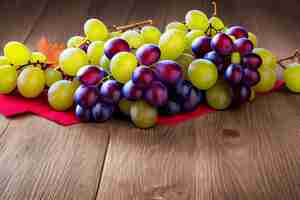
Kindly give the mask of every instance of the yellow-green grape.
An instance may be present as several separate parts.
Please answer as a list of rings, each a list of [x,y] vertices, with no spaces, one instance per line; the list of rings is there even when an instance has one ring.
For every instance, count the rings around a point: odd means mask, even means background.
[[[10,62],[8,58],[4,56],[0,56],[0,66],[3,65],[10,65]]]
[[[152,44],[158,44],[161,36],[161,33],[159,29],[153,26],[146,26],[142,28],[141,33],[141,34],[143,38],[145,43]]]
[[[84,37],[80,36],[74,36],[70,38],[67,42],[67,48],[76,48],[80,46],[83,42],[85,39]]]
[[[12,92],[16,87],[17,83],[17,73],[16,68],[10,65],[0,65],[0,94],[8,94]]]
[[[49,104],[54,110],[59,111],[65,111],[72,107],[73,103],[74,103],[73,96],[75,92],[74,85],[73,87],[72,81],[65,80],[62,80],[58,81],[51,86],[48,91],[48,102]]]
[[[219,31],[222,31],[224,28],[225,27],[223,21],[218,17],[214,17],[216,16],[212,17],[209,19],[209,22],[213,28]]]
[[[276,71],[270,68],[261,66],[258,70],[260,75],[261,81],[253,88],[256,92],[261,93],[263,93],[271,91],[275,85],[277,79],[276,75]]]
[[[61,53],[59,57],[59,65],[63,72],[67,75],[71,76],[75,76],[78,70],[82,67],[88,64],[88,58],[85,52],[82,50],[78,48],[68,48]]]
[[[190,32],[186,34],[185,39],[186,37],[186,50],[188,50],[188,52],[192,53],[192,47],[191,49],[192,43],[196,38],[206,35],[205,34],[205,32],[201,30],[194,30],[190,31]]]
[[[81,83],[77,78],[73,78],[72,83],[72,85],[75,91],[81,84]]]
[[[131,119],[135,125],[136,126],[139,128],[141,128],[145,129],[150,128],[156,125],[157,121],[158,113],[156,108],[155,108],[143,101],[137,101],[131,106],[130,113]]]
[[[228,36],[232,39],[233,43],[236,39],[236,37],[232,35],[230,35]]]
[[[180,65],[184,75],[185,80],[188,80],[188,70],[189,66],[193,61],[194,57],[192,55],[185,53],[181,55],[176,59],[176,62]]]
[[[17,84],[18,90],[22,96],[26,97],[27,98],[35,98],[39,96],[43,91],[46,83],[44,71],[37,67],[28,67],[21,72],[17,80]]]
[[[256,93],[254,89],[252,87],[251,90],[251,95],[249,99],[250,102],[254,101],[256,97]]]
[[[241,62],[241,56],[239,52],[235,52],[231,54],[231,63],[234,64],[240,64]]]
[[[101,21],[98,19],[93,18],[88,20],[87,20],[84,25],[84,32],[87,38],[91,41],[104,41],[109,37],[109,33],[107,28],[105,24]]]
[[[110,71],[110,60],[104,55],[103,55],[100,60],[100,66],[105,70],[108,72]]]
[[[110,66],[110,70],[112,74],[113,77],[119,82],[124,84],[130,80],[134,71],[137,66],[138,62],[134,54],[127,52],[121,52],[117,54],[116,54],[111,61]]]
[[[31,53],[29,49],[23,44],[19,42],[12,41],[7,43],[4,48],[4,56],[8,58],[10,63],[16,66],[21,66],[29,63],[31,57]]]
[[[31,58],[30,62],[33,63],[45,63],[47,62],[47,58],[46,55],[42,54],[44,53],[38,52],[34,52],[31,54]]]
[[[87,51],[87,55],[90,62],[90,64],[96,65],[100,64],[99,63],[100,58],[104,55],[104,42],[100,41],[94,41],[96,42],[92,42],[89,46]]]
[[[136,31],[132,30],[129,30],[127,31],[122,34],[122,38],[127,41],[130,47],[134,49],[136,49],[143,45],[144,44],[144,40],[141,34]]]
[[[175,29],[182,31],[186,33],[188,32],[188,29],[185,24],[184,24],[180,22],[174,21],[176,22],[173,22],[169,23],[166,27],[166,31],[170,30]]]
[[[124,115],[129,116],[130,116],[130,111],[131,107],[134,102],[133,101],[129,101],[125,99],[123,99],[119,102],[118,106],[120,110]]]
[[[188,71],[189,80],[191,81],[194,86],[201,90],[206,90],[214,86],[218,79],[218,73],[217,68],[211,61],[203,59],[196,59],[198,60],[194,60],[190,65]]]
[[[56,82],[63,79],[63,76],[61,72],[52,68],[49,68],[44,71],[45,72],[46,84],[49,87]]]
[[[116,32],[111,32],[109,35],[109,39],[113,38],[120,37],[122,36],[122,32],[118,31],[114,31]]]
[[[275,55],[270,51],[266,49],[262,48],[255,48],[253,51],[253,53],[255,53],[259,55],[262,59],[263,60],[262,67],[268,67],[266,68],[276,69],[277,63],[277,59]]]
[[[188,28],[192,30],[197,29],[199,29],[205,31],[208,29],[209,25],[209,21],[207,16],[204,12],[197,10],[190,10],[185,17],[185,21]]]
[[[209,106],[217,110],[224,110],[226,109],[231,105],[232,101],[232,96],[230,88],[226,81],[218,81],[214,86],[206,91],[206,99]]]
[[[284,80],[288,89],[293,92],[296,93],[300,93],[300,64],[298,63],[293,63],[295,64],[290,64],[284,72],[283,75]]]
[[[255,49],[257,46],[257,39],[256,35],[251,32],[248,32],[248,38],[253,44]]]
[[[171,60],[175,60],[184,52],[186,44],[185,36],[184,32],[176,30],[173,29],[166,32],[162,35],[159,42],[159,46],[161,51],[161,59],[164,60],[168,59]]]

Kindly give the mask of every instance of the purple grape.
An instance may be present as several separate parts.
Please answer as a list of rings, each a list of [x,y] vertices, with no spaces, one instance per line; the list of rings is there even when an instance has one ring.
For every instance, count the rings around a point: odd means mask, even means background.
[[[155,79],[155,74],[151,68],[149,67],[143,66],[139,66],[141,67],[136,68],[132,76],[132,81],[141,88],[145,88],[150,85],[153,80]]]
[[[248,32],[244,27],[238,26],[234,26],[230,28],[225,32],[229,35],[230,35],[234,36],[237,39],[244,38],[248,38],[249,34],[248,36]]]
[[[180,102],[172,100],[169,100],[165,106],[160,109],[161,113],[164,115],[172,115],[170,116],[178,114],[181,112],[181,106]]]
[[[88,43],[84,43],[80,45],[79,48],[85,52],[87,52],[89,45]]]
[[[74,100],[77,105],[79,105],[84,108],[88,108],[94,106],[98,100],[99,98],[99,93],[97,88],[93,86],[87,86],[81,85],[76,91],[74,95]]]
[[[98,102],[92,109],[92,117],[95,122],[103,122],[109,120],[111,118],[112,118],[114,111],[114,106],[111,104],[104,103],[102,102]]]
[[[224,64],[226,63],[225,62],[224,57],[221,56],[221,55],[214,51],[212,51],[208,53],[204,56],[204,59],[209,60],[215,64],[217,68],[219,73],[222,74],[224,73],[225,69],[226,66],[229,66]]]
[[[124,40],[120,38],[113,38],[106,42],[104,48],[104,52],[107,57],[107,58],[112,59],[114,55],[115,55],[120,52],[130,52],[131,50],[128,43]]]
[[[183,77],[183,73],[181,68],[176,62],[169,60],[165,60],[157,63],[155,67],[155,73],[157,78],[164,83],[169,86],[176,85]]]
[[[249,68],[245,68],[244,71],[244,73],[242,81],[244,84],[250,87],[254,86],[259,83],[260,79],[260,75],[258,71],[254,69]]]
[[[241,55],[245,55],[251,53],[253,50],[254,46],[252,42],[248,39],[244,38],[241,38],[239,39],[234,42],[235,50],[239,52]]]
[[[150,44],[146,44],[139,48],[136,53],[136,56],[140,64],[143,65],[149,66],[154,64],[159,61],[161,54],[160,48],[156,45]]]
[[[241,83],[243,76],[243,67],[241,65],[235,64],[231,64],[226,70],[224,74],[224,79],[229,82],[229,83],[233,85],[237,85],[237,84]]]
[[[162,83],[158,81],[154,81],[145,92],[144,97],[147,102],[153,106],[158,107],[164,106],[167,103],[168,99],[168,91],[167,87],[162,84]]]
[[[193,87],[192,83],[186,80],[182,80],[184,81],[180,81],[177,85],[176,88],[176,92],[177,96],[178,96],[183,99],[185,99],[189,98],[191,91],[193,88]]]
[[[91,65],[83,67],[77,72],[77,79],[83,84],[87,86],[95,86],[99,84],[107,74],[105,70],[97,66],[94,66]]]
[[[227,35],[223,33],[219,33],[215,36],[214,36],[211,42],[211,46],[213,50],[217,52],[219,54],[224,56],[229,55],[233,52],[234,48],[234,44],[231,38]]]
[[[206,54],[211,51],[212,51],[211,44],[211,38],[207,36],[203,36],[205,37],[200,37],[194,40],[192,44],[192,50],[195,55],[197,58],[201,58]]]
[[[251,96],[251,88],[249,86],[245,85],[241,85],[237,86],[232,89],[233,91],[233,106],[238,106],[243,104],[249,100]]]
[[[143,93],[142,89],[135,84],[134,84],[132,80],[129,81],[124,85],[122,89],[123,95],[127,100],[135,101],[141,99],[143,94]]]
[[[244,67],[248,68],[257,69],[261,66],[263,62],[261,57],[258,55],[254,53],[250,53],[246,55],[245,55],[242,60],[242,63]]]
[[[185,112],[191,112],[196,110],[201,103],[203,103],[205,98],[203,92],[193,87],[192,90],[191,90],[188,98],[182,101],[182,110]]]
[[[91,119],[91,110],[89,109],[84,108],[79,105],[77,105],[75,110],[75,114],[78,119],[82,122],[87,122],[91,121],[92,117]]]
[[[101,101],[106,102],[104,103],[116,104],[119,102],[122,97],[122,91],[121,86],[117,81],[113,80],[106,80],[101,86],[99,92],[100,90],[100,95]]]

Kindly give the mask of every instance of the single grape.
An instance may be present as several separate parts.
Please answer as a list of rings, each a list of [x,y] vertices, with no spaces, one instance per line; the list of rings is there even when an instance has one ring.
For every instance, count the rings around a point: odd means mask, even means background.
[[[239,52],[241,55],[245,55],[251,53],[253,50],[254,46],[250,40],[245,38],[239,38],[241,39],[237,39],[234,43],[235,50]]]
[[[224,79],[229,83],[233,85],[237,85],[241,83],[242,80],[244,75],[244,71],[242,66],[237,64],[231,64],[226,70],[224,74]]]
[[[257,69],[261,66],[263,62],[262,58],[258,55],[254,53],[249,53],[251,54],[244,55],[242,61],[242,65],[247,68],[256,69]]]
[[[161,82],[155,81],[153,82],[152,82],[150,86],[149,86],[145,92],[144,97],[146,101],[147,102],[153,106],[158,107],[164,106],[167,103],[168,99],[168,90]]]
[[[231,57],[231,63],[234,64],[241,64],[241,54],[238,52],[233,52],[230,57]]]
[[[102,103],[104,102],[99,102],[95,105],[94,105],[92,109],[91,108],[92,116],[93,120],[96,122],[104,122],[112,118],[114,111],[114,106],[112,104]]]
[[[22,71],[19,76],[17,80],[17,84],[18,90],[23,97],[30,98],[35,98],[37,97],[43,92],[45,85],[46,82],[44,73],[40,68],[34,67],[28,67]]]
[[[213,50],[224,56],[229,55],[233,52],[234,48],[234,44],[231,38],[227,35],[223,33],[218,33],[216,36],[215,35],[211,41],[211,46]]]
[[[67,42],[67,48],[77,48],[82,44],[85,39],[84,37],[80,36],[74,36],[70,38]]]
[[[177,96],[182,99],[186,99],[189,98],[191,91],[193,87],[192,83],[186,80],[182,80],[184,81],[180,81],[176,86],[176,95],[177,93],[176,98]]]
[[[143,66],[139,66],[141,67],[136,68],[132,76],[132,80],[134,84],[135,84],[139,87],[144,89],[145,88],[149,86],[155,78],[155,75],[153,71],[150,67]]]
[[[130,113],[131,119],[135,125],[136,126],[139,128],[144,128],[142,129],[150,128],[156,125],[157,121],[158,114],[157,109],[153,107],[147,103],[143,101],[137,101],[131,106]]]
[[[176,62],[169,60],[159,61],[155,66],[155,73],[157,78],[164,83],[169,86],[176,85],[183,77],[183,73],[181,68]]]
[[[159,43],[159,47],[161,51],[161,59],[164,60],[170,59],[171,60],[175,60],[184,52],[185,48],[185,36],[184,32],[176,30],[175,28],[164,33],[161,37]]]
[[[141,99],[143,95],[143,90],[135,84],[134,84],[131,79],[130,81],[129,81],[124,85],[122,89],[122,93],[125,98],[125,99],[129,100],[134,101]]]
[[[104,52],[106,56],[108,59],[112,59],[114,56],[115,55],[121,52],[129,52],[131,51],[128,43],[124,40],[120,38],[114,38],[107,41],[104,46]]]
[[[232,99],[231,91],[229,85],[224,81],[218,81],[214,86],[206,91],[206,100],[209,106],[217,110],[223,110],[227,109],[231,105]]]
[[[78,70],[82,67],[88,64],[88,58],[85,52],[82,50],[78,48],[70,48],[65,50],[60,54],[59,59],[59,65],[62,71],[67,75],[71,76],[75,76]]]
[[[191,64],[188,71],[189,79],[195,87],[196,87],[201,90],[206,90],[210,88],[215,84],[218,79],[218,72],[217,68],[211,61],[203,59],[196,59],[198,60],[194,60]]]
[[[104,55],[104,42],[100,41],[96,41],[94,42],[93,42],[88,46],[87,53],[88,58],[91,64],[96,65],[100,64],[99,63],[100,58]]]
[[[16,68],[10,65],[8,65],[2,64],[4,65],[0,65],[0,94],[8,94],[12,92],[16,87],[17,83],[17,73]]]
[[[252,43],[255,49],[257,46],[257,39],[256,35],[252,34],[254,33],[248,32],[248,38]]]
[[[212,51],[211,44],[211,38],[207,36],[202,36],[204,37],[200,37],[194,40],[192,44],[192,50],[195,55],[197,58],[201,58],[206,54],[211,51]]]
[[[188,98],[184,99],[182,106],[182,111],[187,112],[192,112],[196,110],[199,106],[202,102],[203,103],[205,98],[203,92],[193,87],[190,92]]]
[[[291,91],[295,93],[300,93],[300,64],[296,63],[289,65],[285,70],[283,74],[283,77],[286,84],[286,87]]]
[[[259,84],[260,79],[260,75],[258,71],[255,69],[249,68],[245,68],[244,71],[242,80],[243,84],[244,84],[250,87],[255,86],[258,82]]]
[[[159,61],[161,54],[161,52],[158,46],[157,45],[147,44],[139,48],[136,53],[136,56],[139,62],[139,64],[143,65],[150,66],[154,64]]]
[[[214,17],[216,16],[212,17],[209,19],[209,23],[215,30],[219,31],[223,30],[225,26],[222,20],[218,17]]]
[[[96,86],[100,84],[100,83],[107,74],[105,70],[100,67],[93,65],[89,65],[82,67],[77,73],[77,78],[83,85],[88,86]]]
[[[193,62],[194,58],[192,55],[185,53],[181,55],[176,59],[176,61],[174,62],[178,63],[181,68],[181,69],[183,73],[184,79],[188,79],[188,71],[189,65]]]
[[[60,80],[51,85],[51,86],[48,91],[48,102],[51,107],[52,108],[57,111],[65,111],[69,109],[73,106],[74,102],[73,97],[75,91],[73,86],[72,81],[64,80]]]
[[[219,74],[223,74],[225,70],[225,67],[227,67],[225,64],[225,62],[224,57],[217,53],[218,52],[212,51],[208,53],[204,56],[204,59],[209,60],[215,64],[217,68]]]
[[[31,58],[30,62],[33,63],[38,63],[42,64],[40,63],[45,63],[47,62],[47,58],[46,55],[42,54],[44,53],[38,52],[32,52],[31,57]]]
[[[3,65],[10,65],[10,62],[8,58],[4,56],[0,56],[0,66]]]
[[[86,86],[82,85],[76,89],[74,96],[74,100],[76,104],[82,106],[80,107],[88,108],[93,107],[97,102],[99,98],[99,93],[97,87],[91,86]]]
[[[273,69],[275,69],[277,65],[277,59],[273,53],[268,50],[263,48],[256,48],[253,50],[253,54],[254,53],[260,56],[262,60],[262,65],[263,67],[267,67]]]
[[[31,57],[31,53],[29,49],[23,44],[19,42],[11,41],[13,42],[8,42],[4,47],[3,52],[4,50],[4,56],[9,59],[9,62],[14,65],[18,67],[29,63]]]
[[[55,69],[51,68],[47,68],[44,72],[45,73],[46,85],[49,87],[56,82],[63,79],[63,76],[61,72]]]
[[[169,100],[166,105],[159,110],[163,115],[169,115],[171,116],[179,114],[181,111],[181,106],[180,102],[173,100]]]
[[[84,25],[84,32],[87,37],[90,41],[105,41],[108,37],[108,30],[106,26],[103,22],[98,19],[93,18],[88,20],[87,20]]]
[[[184,24],[180,22],[174,21],[176,22],[173,22],[169,23],[166,27],[166,31],[174,29],[182,31],[186,33],[188,32],[188,29],[185,24]]]
[[[133,73],[137,66],[138,62],[134,54],[126,52],[121,52],[114,56],[110,64],[110,70],[112,74],[112,75],[115,79],[116,80],[121,83],[125,83],[129,81],[131,78]]]
[[[271,91],[274,87],[277,79],[276,72],[276,71],[270,68],[262,66],[262,67],[258,69],[260,76],[260,81],[254,88],[255,91],[259,93],[263,93]]]
[[[134,102],[133,101],[129,101],[129,100],[123,98],[122,101],[121,99],[118,105],[119,109],[124,115],[129,116],[130,116],[130,112],[131,106],[132,106]]]
[[[78,119],[82,122],[90,122],[92,119],[92,114],[91,109],[82,107],[79,105],[77,105],[75,110],[75,114]]]
[[[141,33],[141,34],[143,38],[145,43],[152,44],[158,44],[161,36],[161,33],[159,29],[153,26],[146,26],[142,28]]]
[[[209,21],[207,16],[204,12],[197,10],[192,10],[188,12],[185,17],[185,21],[188,28],[192,30],[197,29],[197,30],[199,29],[205,31],[208,29],[209,25]]]
[[[107,80],[101,85],[100,90],[99,89],[101,101],[105,102],[106,103],[112,104],[116,104],[121,100],[122,96],[122,88],[120,84],[117,81],[113,80]]]
[[[230,28],[226,31],[226,34],[231,35],[232,35],[237,39],[244,38],[248,38],[248,33],[245,28],[244,28],[240,26],[234,26]]]
[[[100,66],[107,72],[111,71],[110,70],[110,60],[104,55],[103,55],[100,60]]]
[[[140,47],[144,44],[144,40],[140,33],[134,30],[127,30],[129,31],[125,31],[122,35],[122,38],[127,41],[129,45],[131,48],[136,49]]]
[[[200,30],[193,30],[189,32],[185,35],[186,46],[185,49],[187,53],[192,53],[192,44],[194,40],[200,37],[206,36],[205,35],[204,31]]]

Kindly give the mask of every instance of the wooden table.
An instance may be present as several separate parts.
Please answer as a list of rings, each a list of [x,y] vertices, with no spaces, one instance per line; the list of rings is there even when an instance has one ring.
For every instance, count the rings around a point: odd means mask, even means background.
[[[0,118],[0,200],[8,199],[21,200],[33,199],[124,200],[210,200],[235,200],[295,200],[300,198],[300,96],[283,91],[260,97],[253,103],[245,105],[239,110],[219,112],[172,127],[161,126],[148,130],[138,130],[127,122],[114,120],[104,124],[83,124],[65,128],[53,123],[32,115],[20,116],[13,119]],[[186,12],[191,9],[200,9],[206,12],[212,12],[208,1],[192,0],[179,1],[175,0],[118,0],[0,0],[0,40],[1,47],[9,40],[23,41],[33,49],[40,36],[46,36],[52,41],[62,42],[72,35],[81,34],[83,22],[89,17],[99,17],[108,24],[121,24],[151,18],[162,28],[164,24],[173,20],[182,20]],[[294,49],[300,46],[300,2],[296,0],[275,1],[269,0],[254,0],[250,1],[232,0],[224,0],[219,3],[220,14],[228,24],[242,24],[257,34],[260,40],[260,46],[269,48],[280,57],[291,54]]]

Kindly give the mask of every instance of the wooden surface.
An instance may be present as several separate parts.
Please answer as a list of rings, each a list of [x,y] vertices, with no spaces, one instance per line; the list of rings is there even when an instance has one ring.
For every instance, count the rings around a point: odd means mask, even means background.
[[[138,130],[127,122],[115,120],[102,124],[78,125],[65,128],[40,118],[29,115],[21,116],[11,119],[0,118],[0,200],[34,199],[123,200],[236,200],[300,200],[300,96],[283,91],[258,98],[254,103],[248,104],[238,110],[214,113],[173,127],[159,126],[150,130]],[[71,35],[80,34],[84,20],[90,17],[99,17],[108,24],[122,24],[152,17],[161,29],[167,21],[182,20],[186,12],[191,9],[200,9],[206,12],[212,12],[208,2],[197,0],[175,1],[177,0],[151,1],[125,0],[121,1],[111,0],[0,0],[0,47],[10,40],[23,41],[32,48],[40,37],[44,35],[54,42],[66,41]],[[242,24],[258,35],[261,46],[271,49],[280,57],[290,54],[294,49],[300,46],[300,2],[296,0],[277,1],[265,0],[242,1],[238,0],[221,0],[219,4],[221,15],[228,24]]]

